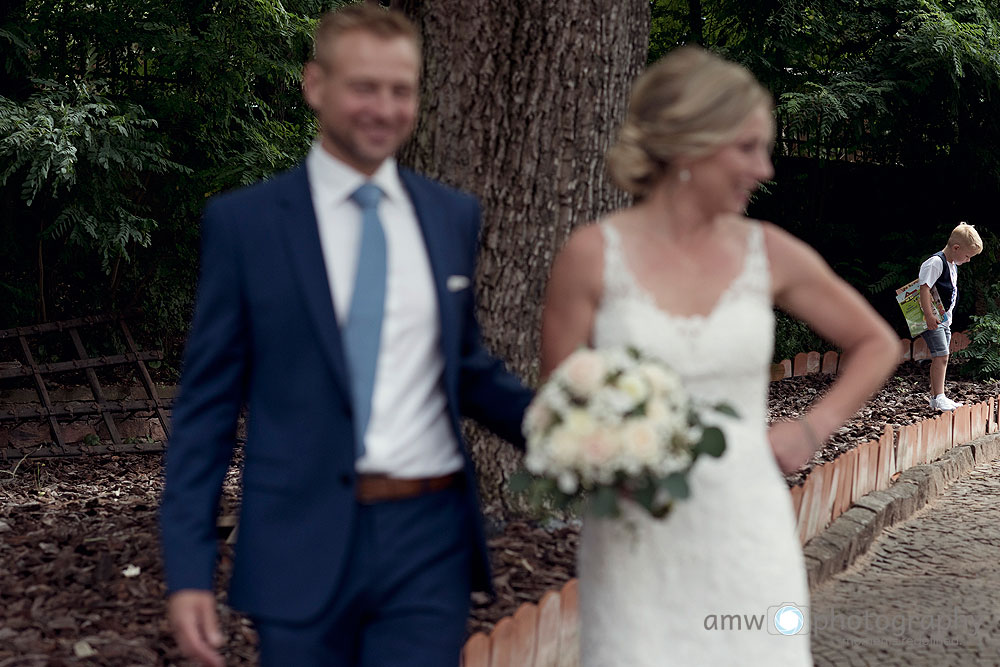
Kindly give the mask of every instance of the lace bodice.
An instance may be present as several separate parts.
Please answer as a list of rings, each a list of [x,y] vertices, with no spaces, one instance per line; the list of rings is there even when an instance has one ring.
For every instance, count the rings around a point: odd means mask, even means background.
[[[619,230],[609,223],[601,224],[605,242],[603,299],[595,321],[594,344],[598,347],[632,344],[661,358],[681,374],[693,396],[711,402],[728,401],[746,417],[756,419],[766,414],[766,395],[773,341],[774,320],[770,296],[770,277],[761,223],[750,222],[742,269],[720,296],[707,315],[674,315],[659,307],[650,293],[640,285],[626,263]]]

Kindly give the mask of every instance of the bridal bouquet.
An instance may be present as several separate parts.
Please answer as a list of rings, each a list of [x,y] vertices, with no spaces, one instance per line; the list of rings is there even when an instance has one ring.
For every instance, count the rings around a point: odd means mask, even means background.
[[[527,440],[526,471],[514,476],[511,483],[513,490],[527,493],[529,505],[540,507],[548,503],[560,509],[586,501],[587,509],[598,516],[619,516],[619,498],[629,497],[657,518],[667,516],[674,501],[689,496],[687,477],[696,459],[703,454],[718,457],[725,451],[725,439],[720,429],[702,424],[698,411],[687,396],[678,375],[667,365],[632,348],[580,349],[569,356],[540,388],[524,417],[523,430]],[[735,417],[730,407],[718,404],[712,409]]]

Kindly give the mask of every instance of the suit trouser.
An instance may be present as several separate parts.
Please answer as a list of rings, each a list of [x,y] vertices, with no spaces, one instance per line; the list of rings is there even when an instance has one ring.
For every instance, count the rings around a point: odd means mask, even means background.
[[[458,487],[409,499],[358,505],[350,552],[343,576],[329,607],[318,617],[302,625],[254,619],[260,638],[261,664],[265,667],[399,667],[456,667],[465,637],[470,597],[470,561],[473,541],[468,531],[471,524],[466,493]]]

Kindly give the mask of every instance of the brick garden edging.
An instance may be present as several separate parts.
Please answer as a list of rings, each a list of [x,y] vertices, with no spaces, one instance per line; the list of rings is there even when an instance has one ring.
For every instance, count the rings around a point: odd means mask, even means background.
[[[489,635],[479,631],[468,639],[462,651],[461,667],[578,667],[579,661],[578,579],[571,579],[558,591],[548,591],[537,604],[525,603],[511,616],[500,619]]]
[[[828,351],[822,354],[815,351],[797,353],[793,359],[786,359],[771,365],[770,376],[772,382],[791,377],[821,373],[826,374],[837,374],[840,355],[837,351]],[[917,361],[930,359],[930,354],[926,344],[922,338],[912,339],[900,339],[900,362],[911,360]],[[949,348],[951,353],[964,349],[969,346],[970,340],[965,332],[954,332]]]

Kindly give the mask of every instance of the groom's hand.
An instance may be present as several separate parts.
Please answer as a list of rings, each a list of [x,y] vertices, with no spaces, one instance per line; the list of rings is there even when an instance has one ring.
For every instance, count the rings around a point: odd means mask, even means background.
[[[181,590],[171,595],[168,600],[168,617],[176,640],[182,653],[188,657],[207,667],[224,667],[224,660],[217,650],[224,642],[219,626],[215,597],[212,592],[201,590]]]

